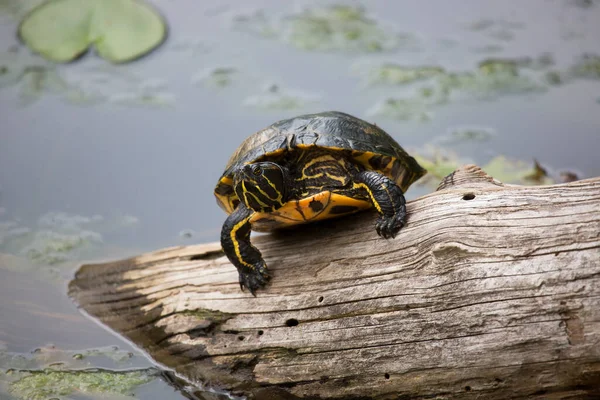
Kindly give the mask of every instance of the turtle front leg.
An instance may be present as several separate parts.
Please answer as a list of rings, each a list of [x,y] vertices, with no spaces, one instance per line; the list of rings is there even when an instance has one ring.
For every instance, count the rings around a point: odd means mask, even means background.
[[[221,233],[221,244],[224,252],[233,265],[237,268],[239,275],[240,289],[248,288],[254,296],[257,289],[264,287],[270,278],[268,273],[266,264],[263,259],[261,253],[250,242],[250,235],[251,229],[250,218],[254,212],[248,208],[241,202],[231,215],[230,214],[224,223]]]
[[[366,170],[356,174],[354,178],[354,188],[361,188],[366,190],[375,208],[379,212],[380,216],[376,224],[376,230],[379,235],[385,238],[394,237],[405,224],[406,211],[405,200],[402,190],[397,184],[386,176],[374,171]]]

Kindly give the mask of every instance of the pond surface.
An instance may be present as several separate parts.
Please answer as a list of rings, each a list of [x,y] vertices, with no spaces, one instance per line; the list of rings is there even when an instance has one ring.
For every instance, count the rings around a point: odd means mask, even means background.
[[[0,321],[0,398],[25,398],[17,389],[21,372],[5,373],[12,370],[48,368],[54,361],[68,370],[89,367],[116,369],[153,367],[152,363],[129,344],[80,314],[66,294],[66,284],[81,263],[120,258],[171,245],[216,241],[225,216],[215,203],[212,191],[231,153],[245,137],[277,120],[305,113],[337,109],[378,124],[430,170],[430,177],[408,191],[409,200],[434,190],[441,177],[462,163],[475,162],[502,181],[525,184],[544,184],[600,175],[600,3],[592,0],[469,1],[417,4],[409,1],[331,2],[232,1],[206,2],[156,0],[154,4],[169,22],[169,37],[161,48],[139,61],[116,67],[90,54],[69,65],[53,65],[30,53],[14,37],[19,19],[35,1],[3,0],[0,4]],[[144,399],[184,398],[150,369],[148,378],[133,385],[131,392]]]

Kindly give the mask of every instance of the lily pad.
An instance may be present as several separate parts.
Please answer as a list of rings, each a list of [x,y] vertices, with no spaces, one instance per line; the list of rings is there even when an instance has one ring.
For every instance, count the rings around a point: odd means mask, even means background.
[[[50,0],[31,10],[22,21],[19,27],[19,34],[22,40],[34,51],[55,62],[69,62],[84,54],[92,44],[100,56],[114,63],[126,62],[138,58],[152,50],[162,43],[166,36],[166,24],[162,17],[147,4],[134,0]]]

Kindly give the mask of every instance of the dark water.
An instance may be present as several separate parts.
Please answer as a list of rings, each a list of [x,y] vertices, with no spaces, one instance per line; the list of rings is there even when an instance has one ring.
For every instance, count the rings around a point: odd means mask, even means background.
[[[355,48],[299,49],[289,37],[290,16],[325,3],[272,1],[204,2],[156,0],[155,4],[169,21],[169,38],[161,49],[139,61],[124,67],[110,67],[92,55],[56,70],[73,87],[83,87],[98,98],[93,104],[67,101],[61,91],[42,90],[32,99],[25,82],[10,84],[0,75],[0,223],[0,299],[0,351],[25,354],[49,344],[68,351],[116,345],[122,350],[136,352],[129,345],[80,315],[66,295],[66,282],[82,261],[117,258],[175,244],[215,241],[225,216],[215,203],[212,190],[230,154],[247,135],[275,121],[298,114],[336,109],[373,121],[393,135],[409,152],[424,152],[432,143],[456,158],[484,165],[500,154],[529,167],[535,157],[552,173],[570,169],[582,177],[600,176],[600,61],[582,72],[576,68],[584,54],[600,55],[600,3],[573,0],[422,2],[365,1],[366,13],[386,35],[401,31],[406,41],[374,53]],[[412,117],[397,119],[373,112],[377,104],[388,97],[411,97],[415,86],[369,85],[369,71],[382,64],[393,63],[408,67],[435,65],[452,72],[474,71],[484,59],[536,59],[546,53],[552,57],[552,66],[524,68],[520,73],[533,75],[543,90],[525,90],[513,82],[495,89],[492,96],[467,96],[427,108],[428,121]],[[485,141],[446,142],[438,140],[459,127],[482,127],[494,133]],[[306,104],[296,107],[256,107],[256,95],[273,96],[273,85]],[[161,95],[166,105],[118,103],[140,87]],[[164,383],[156,381],[138,389],[139,398],[181,398]],[[15,45],[16,21],[6,14],[0,25],[0,52]],[[200,79],[213,68],[234,68],[230,84],[222,86]],[[407,195],[413,198],[433,190],[430,186],[415,186]],[[562,77],[560,84],[546,84],[542,77],[553,71]],[[55,244],[62,240],[72,241],[68,251]],[[150,366],[150,362],[140,357],[140,366]],[[249,23],[239,16],[254,16]]]

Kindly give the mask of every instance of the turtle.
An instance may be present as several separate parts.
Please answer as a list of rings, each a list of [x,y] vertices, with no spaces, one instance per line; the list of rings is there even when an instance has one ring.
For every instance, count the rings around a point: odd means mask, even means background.
[[[263,288],[271,278],[261,252],[250,243],[250,231],[264,232],[325,219],[343,216],[374,207],[380,215],[375,225],[376,232],[383,238],[393,238],[405,224],[406,211],[404,193],[410,185],[427,172],[385,131],[373,124],[338,110],[304,115],[279,121],[249,136],[237,149],[229,160],[214,190],[218,205],[228,214],[221,231],[221,245],[225,254],[238,271],[241,291],[246,288],[256,297],[256,290]]]

